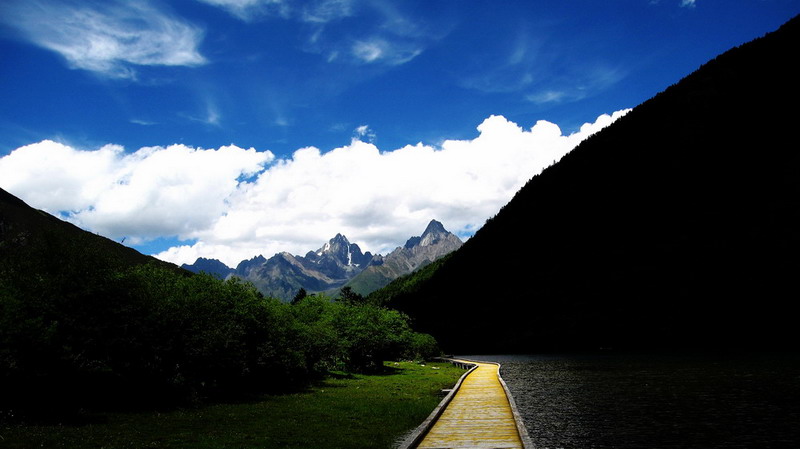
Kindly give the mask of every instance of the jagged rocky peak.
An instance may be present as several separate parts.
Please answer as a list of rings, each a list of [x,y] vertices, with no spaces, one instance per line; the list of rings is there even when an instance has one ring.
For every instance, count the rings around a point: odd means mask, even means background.
[[[409,239],[405,244],[405,248],[409,249],[415,246],[426,246],[438,243],[442,238],[452,234],[444,228],[442,223],[434,219],[430,222],[421,236],[416,236]]]
[[[422,241],[420,242],[420,246],[425,246],[437,243],[441,237],[445,237],[452,234],[446,230],[441,222],[434,220],[432,220],[428,225],[426,229],[422,235]]]
[[[423,234],[423,235],[427,234],[436,233],[449,233],[444,227],[442,223],[434,219],[428,224]]]
[[[315,252],[309,252],[306,256],[307,260],[320,264],[324,261],[332,258],[338,263],[344,266],[363,266],[369,262],[373,256],[370,252],[363,253],[358,245],[350,242],[344,235],[338,233],[335,237],[331,239]]]
[[[454,234],[447,231],[441,222],[432,219],[421,236],[409,238],[404,247],[399,247],[384,257],[379,255],[372,258],[368,266],[347,284],[359,294],[366,295],[390,282],[398,277],[412,272],[456,250],[462,246],[463,242]]]
[[[432,219],[422,235],[409,240],[406,248],[398,248],[386,257],[362,251],[358,245],[350,241],[340,232],[315,251],[308,251],[305,256],[296,256],[286,252],[277,253],[268,259],[261,255],[240,262],[235,269],[227,268],[220,262],[215,263],[215,273],[222,278],[234,275],[253,283],[263,294],[289,300],[301,287],[311,292],[316,292],[337,289],[351,280],[364,271],[380,267],[384,270],[378,274],[380,284],[384,285],[389,281],[458,248],[462,244],[456,235],[448,232],[440,222]],[[373,279],[369,284],[373,290],[376,284]],[[204,271],[211,271],[208,267]]]
[[[335,254],[338,252],[340,252],[343,247],[345,248],[349,247],[350,243],[344,235],[337,233],[336,236],[331,239],[315,252],[310,252],[309,255],[312,253],[319,257],[320,257],[326,254]]]
[[[239,263],[235,269],[235,272],[240,275],[245,275],[248,271],[263,265],[268,261],[263,255],[260,255],[248,260],[244,260]]]

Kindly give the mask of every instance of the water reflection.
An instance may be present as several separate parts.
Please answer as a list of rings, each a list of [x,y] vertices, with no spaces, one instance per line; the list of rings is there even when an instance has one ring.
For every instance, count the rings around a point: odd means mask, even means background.
[[[800,355],[721,356],[695,355],[604,355],[536,356],[467,356],[476,359],[500,362],[502,374],[514,396],[536,448],[730,448],[800,448]]]

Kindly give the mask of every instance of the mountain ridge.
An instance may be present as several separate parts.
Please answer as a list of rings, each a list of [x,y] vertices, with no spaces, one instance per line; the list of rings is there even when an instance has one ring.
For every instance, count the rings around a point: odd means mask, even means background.
[[[411,237],[402,247],[398,247],[386,256],[378,256],[362,271],[353,278],[347,284],[354,292],[365,296],[386,285],[394,279],[419,269],[460,248],[463,243],[458,237],[447,231],[439,221],[432,220],[420,236]]]
[[[422,235],[408,239],[403,247],[398,247],[387,256],[362,251],[356,243],[351,243],[344,234],[338,233],[315,251],[309,251],[303,256],[280,252],[269,258],[260,255],[240,262],[234,269],[215,259],[198,258],[193,264],[183,264],[182,268],[195,272],[205,271],[223,279],[234,275],[250,282],[265,295],[272,296],[288,301],[302,288],[310,293],[327,292],[335,294],[336,290],[349,284],[356,293],[365,295],[385,285],[396,277],[410,272],[460,247],[460,239],[445,229],[442,223],[436,220],[431,220]]]

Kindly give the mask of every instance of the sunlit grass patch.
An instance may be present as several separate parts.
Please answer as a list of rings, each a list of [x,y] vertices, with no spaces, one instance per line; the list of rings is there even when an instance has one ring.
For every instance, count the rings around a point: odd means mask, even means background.
[[[218,448],[390,448],[400,438],[423,421],[441,399],[440,391],[455,384],[464,371],[449,364],[435,363],[422,365],[410,362],[386,362],[384,373],[367,375],[336,373],[304,392],[280,395],[269,395],[252,402],[209,405],[190,409],[180,409],[166,412],[118,413],[97,416],[86,425],[3,425],[0,429],[0,446],[7,448]]]

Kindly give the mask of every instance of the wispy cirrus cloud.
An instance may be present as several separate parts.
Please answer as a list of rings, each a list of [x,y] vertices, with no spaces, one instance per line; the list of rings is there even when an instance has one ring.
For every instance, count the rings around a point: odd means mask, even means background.
[[[600,65],[592,67],[587,67],[577,72],[568,74],[568,76],[544,81],[530,87],[529,92],[525,97],[528,101],[538,104],[575,102],[595,95],[623,80],[627,74],[625,70]]]
[[[225,10],[232,15],[244,21],[248,21],[267,16],[273,16],[288,17],[291,12],[291,7],[288,1],[282,0],[197,0],[197,1],[221,8]]]
[[[301,22],[316,24],[323,24],[353,15],[353,0],[318,0],[299,2],[295,2],[287,0],[197,0],[197,1],[221,8],[235,17],[244,21],[253,21],[265,18],[276,17],[295,20]]]
[[[494,54],[481,55],[481,64],[471,71],[461,76],[461,86],[468,89],[489,93],[516,93],[547,77],[545,68],[557,63],[553,52],[544,51],[545,43],[544,39],[532,35],[526,26],[522,26],[505,45],[500,45],[505,51]]]
[[[356,61],[367,64],[378,63],[389,65],[398,65],[405,64],[421,54],[424,51],[421,45],[411,42],[395,41],[393,42],[380,37],[371,37],[367,39],[355,41],[351,48],[351,53]]]
[[[220,126],[221,122],[222,116],[215,102],[207,98],[199,113],[191,114],[187,113],[179,114],[183,117],[192,121],[198,122],[213,126]]]
[[[448,34],[448,27],[441,23],[434,26],[428,23],[402,11],[395,2],[383,0],[375,0],[367,3],[369,10],[373,17],[374,26],[369,29],[365,30],[365,34],[355,40],[350,48],[350,53],[358,63],[375,64],[383,64],[391,66],[401,65],[411,61],[421,54],[431,45]]]
[[[627,69],[609,64],[588,54],[584,55],[564,50],[561,44],[557,44],[543,36],[536,36],[524,26],[517,34],[505,47],[506,51],[495,55],[486,55],[486,66],[476,67],[473,71],[461,76],[460,85],[467,89],[488,93],[519,94],[529,101],[538,104],[575,102],[599,93],[623,80],[627,75]]]
[[[157,122],[142,119],[138,118],[133,118],[129,120],[130,123],[139,125],[144,126],[150,126],[157,125]]]
[[[409,62],[424,52],[427,46],[441,37],[443,27],[437,27],[433,33],[421,20],[403,12],[392,1],[378,0],[314,0],[296,3],[283,0],[197,0],[223,9],[237,18],[248,22],[269,18],[277,18],[293,21],[305,27],[306,35],[303,47],[306,52],[320,54],[329,63],[342,63],[358,65],[372,65],[395,66]],[[330,26],[353,18],[359,21],[358,26]]]
[[[694,8],[696,5],[696,0],[680,0],[678,7]],[[662,0],[649,0],[650,5],[656,5],[662,2],[660,1]]]
[[[22,37],[39,46],[60,54],[72,68],[87,70],[113,78],[136,78],[135,66],[198,66],[207,62],[198,49],[204,33],[202,29],[163,11],[146,1],[136,2],[109,1],[105,2],[74,2],[63,0],[48,1],[32,0],[13,0],[0,7],[0,19],[8,26],[17,30]]]
[[[314,2],[304,5],[300,11],[300,20],[307,23],[320,24],[324,24],[354,15],[356,8],[353,0],[324,0]]]

